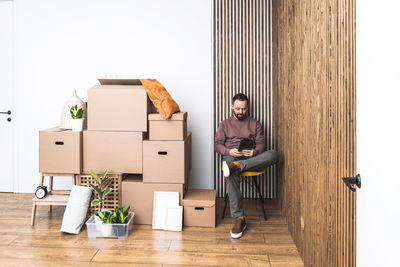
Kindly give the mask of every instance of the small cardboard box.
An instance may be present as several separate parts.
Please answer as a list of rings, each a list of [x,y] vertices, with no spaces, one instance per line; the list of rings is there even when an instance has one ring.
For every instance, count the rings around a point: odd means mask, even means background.
[[[149,140],[184,140],[187,135],[187,112],[180,112],[172,115],[171,119],[165,120],[159,113],[148,114],[149,124]]]
[[[192,189],[194,190],[188,190],[183,200],[184,212],[184,226],[216,227],[216,190]]]
[[[143,141],[143,181],[146,183],[179,183],[183,184],[187,183],[187,178],[189,174],[191,165],[191,132],[188,133],[184,141],[153,141],[147,140]]]
[[[39,131],[39,171],[43,173],[64,174],[80,174],[82,170],[82,132],[73,132],[70,130],[61,129],[58,127],[47,129],[48,130]]]
[[[138,131],[147,132],[147,118],[149,110],[149,100],[146,92],[141,84],[140,80],[105,79],[100,81],[103,85],[97,85],[88,89],[88,122],[87,126],[88,130],[99,131]]]
[[[97,172],[103,172],[106,168],[109,172],[118,173],[142,173],[142,160],[143,138],[143,132],[118,132],[96,131],[83,131],[83,172],[88,174],[91,169]]]
[[[141,175],[128,175],[122,182],[122,206],[126,207],[131,206],[131,210],[135,212],[135,224],[152,224],[153,216],[153,207],[154,191],[180,192],[180,199],[179,204],[182,205],[182,200],[184,195],[186,191],[186,185],[182,184],[144,184]]]

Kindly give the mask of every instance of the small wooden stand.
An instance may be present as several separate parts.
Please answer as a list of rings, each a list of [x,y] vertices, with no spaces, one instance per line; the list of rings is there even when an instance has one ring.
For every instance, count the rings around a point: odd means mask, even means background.
[[[49,188],[48,193],[46,197],[42,199],[37,199],[39,198],[35,197],[32,199],[32,206],[31,225],[34,226],[36,211],[36,206],[38,205],[45,206],[49,206],[49,210],[51,213],[51,207],[54,206],[66,206],[69,198],[70,190],[53,190],[53,176],[62,176],[71,175],[72,177],[73,184],[76,185],[76,180],[75,178],[76,174],[57,174],[41,173],[40,184],[40,186],[43,186],[44,181],[44,177],[47,176],[49,177]]]

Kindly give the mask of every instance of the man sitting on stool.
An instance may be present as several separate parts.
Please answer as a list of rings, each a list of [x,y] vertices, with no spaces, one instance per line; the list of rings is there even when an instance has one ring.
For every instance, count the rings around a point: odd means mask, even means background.
[[[220,123],[215,138],[215,151],[223,156],[223,172],[224,176],[227,180],[227,194],[229,195],[231,216],[237,219],[230,233],[232,238],[240,238],[247,226],[244,215],[241,199],[240,183],[239,172],[250,171],[259,171],[277,162],[277,152],[273,150],[265,151],[265,142],[264,133],[262,128],[260,122],[251,117],[247,116],[249,103],[247,96],[240,93],[233,97],[231,108],[234,115]],[[255,147],[239,151],[239,145],[242,139],[249,139],[254,141]]]

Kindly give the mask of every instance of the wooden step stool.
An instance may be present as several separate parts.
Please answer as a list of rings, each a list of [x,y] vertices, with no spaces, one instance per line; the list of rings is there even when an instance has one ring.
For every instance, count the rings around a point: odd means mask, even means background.
[[[31,222],[31,226],[34,226],[36,211],[36,205],[43,206],[49,206],[49,210],[51,213],[51,206],[66,206],[69,198],[70,190],[53,190],[53,176],[64,176],[68,175],[72,176],[72,180],[74,185],[76,185],[76,180],[75,178],[76,174],[57,174],[41,173],[40,186],[43,186],[44,182],[44,177],[47,176],[49,177],[49,189],[46,197],[42,199],[35,197],[32,200],[32,209]]]

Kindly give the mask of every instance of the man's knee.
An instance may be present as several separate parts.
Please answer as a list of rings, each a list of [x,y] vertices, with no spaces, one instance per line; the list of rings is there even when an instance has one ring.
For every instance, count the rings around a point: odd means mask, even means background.
[[[229,155],[224,155],[223,157],[223,161],[231,162],[235,161],[235,158]]]
[[[278,153],[274,150],[267,150],[269,151],[265,151],[259,155],[261,157],[270,165],[276,164],[278,160]]]
[[[272,163],[272,164],[276,164],[278,160],[278,155],[277,151],[273,150],[270,150],[266,152],[269,152]]]

